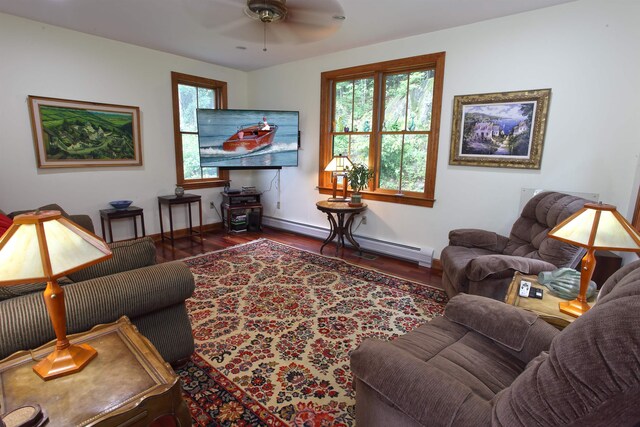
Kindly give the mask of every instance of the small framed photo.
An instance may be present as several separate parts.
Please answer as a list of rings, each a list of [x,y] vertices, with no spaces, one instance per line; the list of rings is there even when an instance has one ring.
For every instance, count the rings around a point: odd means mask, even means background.
[[[451,148],[449,165],[459,165],[536,169],[540,168],[551,89],[521,91],[455,96],[454,101]]]
[[[137,166],[142,165],[140,126],[140,112],[138,107],[30,96],[28,100],[38,168],[104,167],[109,166]]]

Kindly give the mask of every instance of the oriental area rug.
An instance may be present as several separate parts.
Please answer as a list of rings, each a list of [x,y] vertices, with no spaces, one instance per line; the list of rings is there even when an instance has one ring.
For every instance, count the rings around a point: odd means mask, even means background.
[[[196,290],[187,303],[197,349],[188,364],[178,370],[183,385],[183,395],[190,409],[195,426],[355,426],[355,396],[349,364],[349,354],[366,338],[393,339],[442,314],[446,297],[444,291],[350,264],[342,260],[323,256],[264,239],[184,260],[190,267],[196,281]]]

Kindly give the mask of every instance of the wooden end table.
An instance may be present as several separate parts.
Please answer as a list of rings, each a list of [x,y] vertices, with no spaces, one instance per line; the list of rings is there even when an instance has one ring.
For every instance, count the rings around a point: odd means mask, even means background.
[[[184,193],[184,195],[179,197],[174,195],[160,196],[158,198],[158,205],[160,224],[161,238],[162,242],[166,239],[170,240],[172,245],[174,244],[174,237],[173,222],[172,207],[176,205],[187,204],[189,221],[188,236],[190,237],[196,234],[202,241],[203,239],[202,207],[200,195]],[[192,219],[192,211],[191,204],[194,203],[198,203],[199,215],[199,230],[194,230]],[[164,205],[168,205],[169,221],[169,234],[168,236],[164,233],[162,207]]]
[[[138,237],[137,217],[140,217],[142,236],[145,237],[145,226],[144,222],[143,209],[135,206],[130,206],[125,209],[108,209],[100,210],[100,215],[102,232],[102,236],[106,242],[105,227],[105,219],[107,221],[110,242],[113,242],[112,226],[111,221],[114,220],[128,218],[133,218],[135,239]]]
[[[505,299],[505,303],[526,309],[539,315],[544,320],[559,329],[563,329],[577,318],[560,312],[558,304],[567,300],[552,295],[548,288],[539,284],[537,280],[537,276],[524,275],[520,272],[516,272],[509,286]],[[525,280],[531,282],[532,287],[543,289],[543,298],[541,299],[520,297],[518,293],[521,280]],[[588,304],[592,306],[593,302]]]
[[[187,407],[181,396],[180,380],[169,365],[165,363],[153,345],[139,333],[126,316],[114,323],[96,326],[91,331],[73,335],[68,337],[73,344],[88,343],[98,351],[98,356],[80,372],[44,382],[32,369],[36,362],[51,352],[55,345],[53,341],[35,350],[17,352],[0,362],[0,412],[5,413],[24,405],[37,403],[48,413],[49,419],[47,426],[99,426],[103,427],[118,426],[174,426],[185,427],[191,425],[191,418]]]
[[[345,246],[345,238],[362,254],[361,246],[355,240],[352,234],[352,227],[355,216],[367,209],[367,204],[362,203],[362,206],[355,207],[349,206],[348,202],[340,202],[320,201],[316,203],[317,209],[324,213],[326,213],[330,224],[330,234],[324,241],[319,252],[322,254],[323,248],[329,243],[337,237],[336,246],[336,256],[338,253],[339,248]]]

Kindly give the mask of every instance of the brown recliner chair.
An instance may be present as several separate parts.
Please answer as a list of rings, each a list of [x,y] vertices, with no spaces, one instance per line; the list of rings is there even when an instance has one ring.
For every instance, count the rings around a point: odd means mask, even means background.
[[[533,197],[524,207],[520,217],[515,222],[508,238],[493,232],[476,229],[462,229],[452,230],[449,234],[449,245],[441,252],[441,260],[443,271],[443,285],[450,298],[461,292],[503,300],[515,271],[535,275],[542,271],[549,271],[564,267],[574,268],[585,253],[584,249],[547,237],[548,232],[559,223],[583,207],[588,200],[556,192],[543,192]]]
[[[480,296],[461,294],[451,299],[445,310],[445,314],[393,341],[366,340],[351,354],[351,368],[355,377],[357,425],[370,427],[387,426],[613,426],[619,427],[639,425],[640,412],[640,261],[636,261],[622,268],[605,283],[594,307],[560,332],[531,312]]]

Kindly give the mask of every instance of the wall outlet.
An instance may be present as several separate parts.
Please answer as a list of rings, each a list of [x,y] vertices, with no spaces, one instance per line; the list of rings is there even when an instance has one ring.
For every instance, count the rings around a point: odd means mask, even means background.
[[[276,205],[276,209],[280,209],[280,202],[278,201]]]
[[[215,206],[213,201],[211,202],[210,203],[210,209],[215,209]]]
[[[366,225],[367,223],[367,216],[365,215],[361,217],[363,218],[362,219],[361,224]]]

